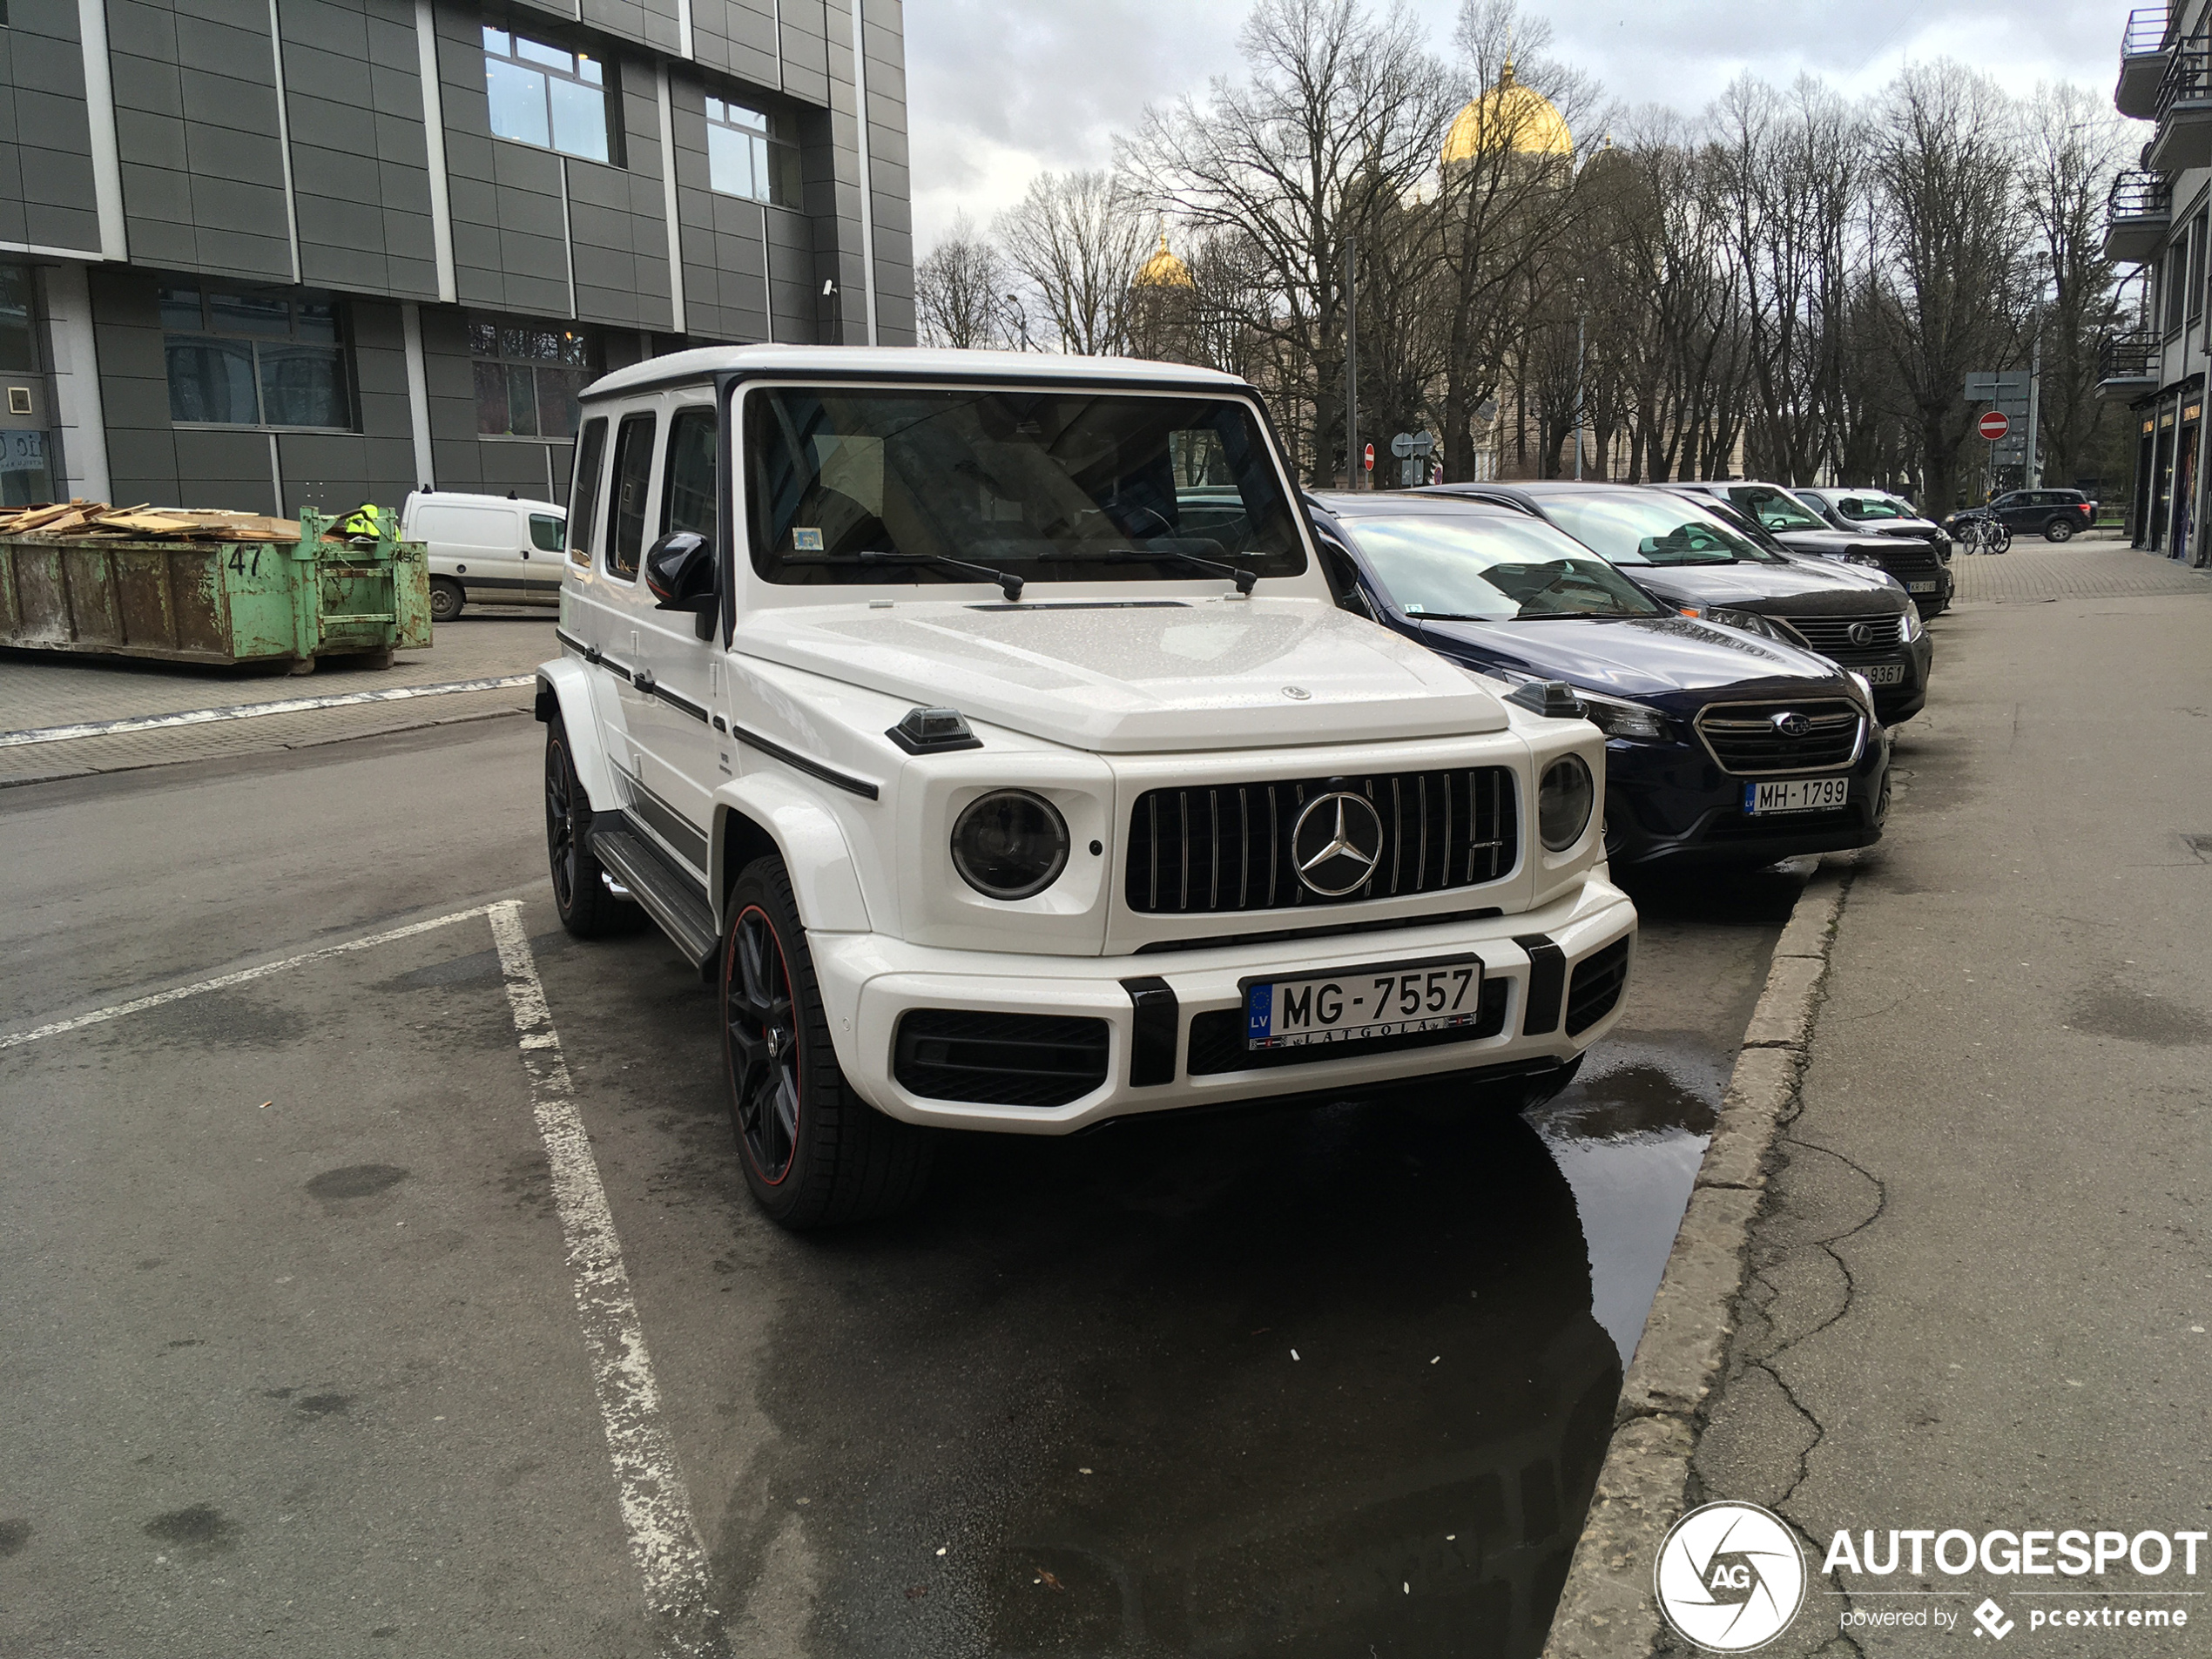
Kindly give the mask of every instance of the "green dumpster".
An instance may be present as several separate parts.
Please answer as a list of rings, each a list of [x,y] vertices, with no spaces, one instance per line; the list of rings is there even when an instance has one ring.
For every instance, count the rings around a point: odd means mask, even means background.
[[[325,537],[335,519],[303,509],[297,541],[197,540],[81,535],[0,534],[0,646],[138,657],[216,664],[287,662],[304,672],[319,658],[425,646],[431,641],[427,555],[420,543]]]

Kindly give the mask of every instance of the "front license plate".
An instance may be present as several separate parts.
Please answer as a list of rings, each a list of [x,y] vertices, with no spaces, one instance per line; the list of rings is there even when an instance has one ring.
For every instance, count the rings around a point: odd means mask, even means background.
[[[1301,1047],[1443,1029],[1474,1023],[1479,1019],[1484,968],[1480,957],[1465,954],[1447,958],[1342,969],[1287,980],[1252,979],[1244,982],[1248,1051]]]
[[[1914,594],[1924,593],[1932,593],[1939,590],[1939,582],[1933,580],[1913,581],[1907,584],[1908,591]]]
[[[1836,809],[1847,805],[1849,790],[1847,778],[1832,778],[1814,779],[1745,783],[1743,811],[1750,816]]]
[[[1893,664],[1871,665],[1859,671],[1864,673],[1871,685],[1901,685],[1904,681],[1905,674],[1905,664]]]

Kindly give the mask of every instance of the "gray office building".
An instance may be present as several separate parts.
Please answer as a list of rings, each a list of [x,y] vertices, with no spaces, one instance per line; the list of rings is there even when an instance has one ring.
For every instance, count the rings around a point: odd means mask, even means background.
[[[70,497],[293,513],[398,501],[415,486],[564,496],[579,388],[598,374],[683,346],[720,342],[913,343],[914,314],[901,0],[580,0],[557,6],[428,0],[0,0],[0,503]]]

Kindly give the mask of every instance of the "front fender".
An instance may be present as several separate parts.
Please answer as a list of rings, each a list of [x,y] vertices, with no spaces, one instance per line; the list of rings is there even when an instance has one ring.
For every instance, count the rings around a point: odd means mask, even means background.
[[[541,664],[536,671],[536,718],[549,723],[556,712],[563,726],[571,759],[590,805],[597,811],[617,806],[619,799],[595,712],[586,664],[574,658],[564,657]]]
[[[752,858],[772,850],[782,857],[792,881],[802,923],[810,932],[858,933],[871,931],[871,922],[849,845],[836,818],[802,787],[783,778],[757,772],[725,783],[714,792],[709,869],[722,873],[712,894],[718,928],[727,931],[727,894],[738,871]]]

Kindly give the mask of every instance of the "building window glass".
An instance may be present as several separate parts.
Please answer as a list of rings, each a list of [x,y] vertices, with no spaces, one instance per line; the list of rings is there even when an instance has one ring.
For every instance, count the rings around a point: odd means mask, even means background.
[[[165,347],[172,419],[178,423],[345,429],[352,426],[350,379],[336,305],[326,296],[171,285],[157,290]]]
[[[779,205],[796,206],[799,199],[799,159],[796,148],[782,140],[770,116],[732,102],[709,96],[705,100],[711,186],[717,192]]]
[[[610,159],[607,66],[602,60],[486,24],[482,30],[490,126],[494,135],[604,164]]]
[[[2187,282],[2188,318],[2193,321],[2202,314],[2208,214],[2200,212],[2191,223],[2188,238],[2189,258]]]
[[[2169,244],[2159,276],[2165,302],[2165,330],[2169,334],[2179,330],[2182,327],[2186,290],[2186,273],[2188,263],[2189,237],[2186,227],[2182,234]]]
[[[587,337],[580,328],[476,317],[469,325],[480,435],[573,439],[579,420],[578,395],[593,376]]]

